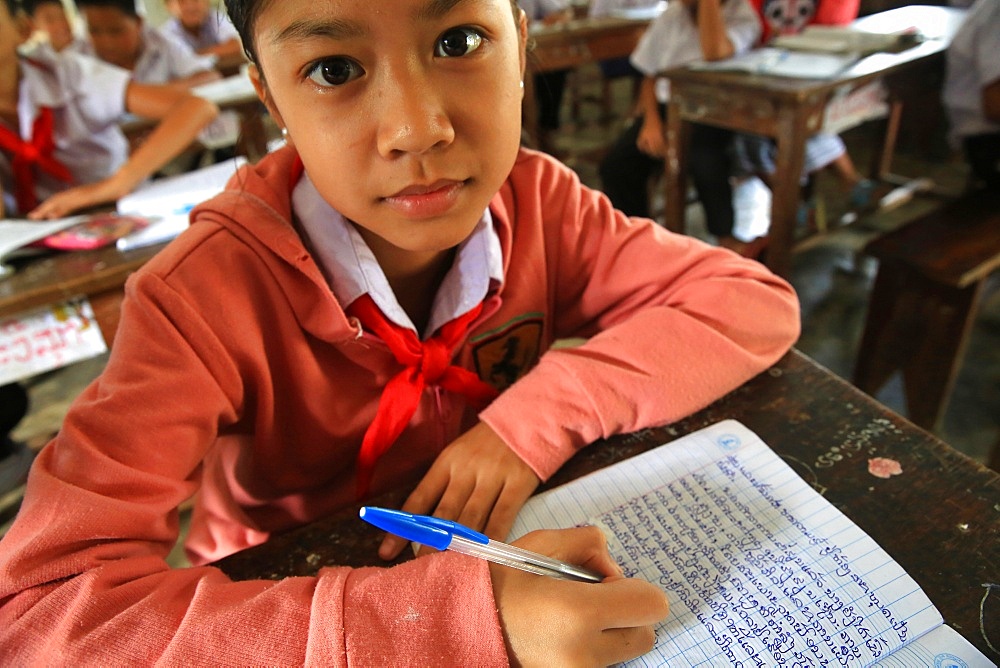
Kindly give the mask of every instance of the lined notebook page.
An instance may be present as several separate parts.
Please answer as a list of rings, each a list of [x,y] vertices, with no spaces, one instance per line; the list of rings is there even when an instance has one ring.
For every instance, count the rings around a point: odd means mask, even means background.
[[[533,529],[595,524],[607,535],[611,552],[628,575],[659,584],[669,592],[671,614],[658,629],[655,650],[628,665],[776,665],[798,661],[813,665],[824,662],[847,666],[869,666],[943,623],[940,615],[914,581],[873,540],[808,485],[752,432],[736,421],[725,421],[532,498],[521,512],[512,532],[512,539]],[[983,656],[953,631],[954,641],[972,656]]]

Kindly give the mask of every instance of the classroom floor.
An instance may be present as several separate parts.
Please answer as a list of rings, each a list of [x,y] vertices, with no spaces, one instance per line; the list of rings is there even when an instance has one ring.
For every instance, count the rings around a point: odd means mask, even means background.
[[[863,216],[851,226],[840,227],[812,241],[795,255],[791,280],[802,302],[803,331],[797,347],[840,376],[850,378],[877,263],[858,254],[865,243],[879,233],[896,227],[941,203],[935,195],[920,195],[900,207]],[[986,287],[963,364],[938,436],[966,455],[983,462],[1000,436],[1000,276],[995,275]],[[32,409],[13,434],[38,449],[58,430],[69,403],[104,366],[104,356],[28,380]],[[571,121],[569,99],[563,108],[568,122],[553,139],[555,151],[579,172],[585,184],[599,186],[595,168],[602,149],[617,132],[630,105],[630,86],[621,80],[613,85],[615,121],[601,123],[599,107],[591,102],[582,104],[579,124]],[[963,165],[943,153],[940,142],[922,138],[907,145],[904,135],[893,166],[895,172],[910,177],[929,176],[943,193],[960,193],[966,177]],[[852,155],[860,166],[878,128],[874,123],[844,134]],[[831,227],[843,212],[837,206],[842,199],[835,182],[823,175],[817,185]],[[875,397],[892,409],[906,415],[900,382],[893,381]],[[19,491],[0,499],[0,535],[17,509]],[[704,236],[700,207],[694,203],[687,210],[693,234]],[[582,86],[582,91],[593,96],[597,88]]]

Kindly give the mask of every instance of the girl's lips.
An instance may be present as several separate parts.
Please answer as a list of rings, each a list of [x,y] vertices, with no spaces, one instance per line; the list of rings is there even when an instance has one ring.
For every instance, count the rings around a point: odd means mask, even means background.
[[[403,189],[393,195],[383,198],[383,202],[405,216],[413,218],[428,218],[444,214],[453,206],[466,182],[449,180],[439,181],[429,185],[414,185]]]

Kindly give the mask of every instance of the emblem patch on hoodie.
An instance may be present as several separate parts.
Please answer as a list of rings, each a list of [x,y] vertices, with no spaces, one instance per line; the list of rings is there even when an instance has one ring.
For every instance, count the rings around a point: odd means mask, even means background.
[[[540,352],[543,323],[540,312],[522,316],[480,337],[472,342],[473,357],[477,373],[482,380],[502,391],[511,385],[522,376],[537,362]]]

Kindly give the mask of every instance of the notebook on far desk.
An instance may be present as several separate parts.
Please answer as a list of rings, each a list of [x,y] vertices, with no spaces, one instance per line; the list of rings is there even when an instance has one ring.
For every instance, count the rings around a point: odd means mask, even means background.
[[[521,511],[511,533],[512,539],[535,529],[595,524],[606,534],[610,551],[627,575],[661,585],[669,595],[669,617],[657,627],[654,651],[627,664],[637,666],[725,665],[964,666],[974,668],[993,666],[975,647],[947,625],[921,588],[876,542],[795,473],[771,448],[741,423],[729,419],[531,498]]]
[[[814,53],[768,47],[756,49],[728,59],[693,63],[689,65],[690,69],[713,71],[734,71],[773,76],[808,79],[828,79],[840,75],[858,60],[858,54]]]

